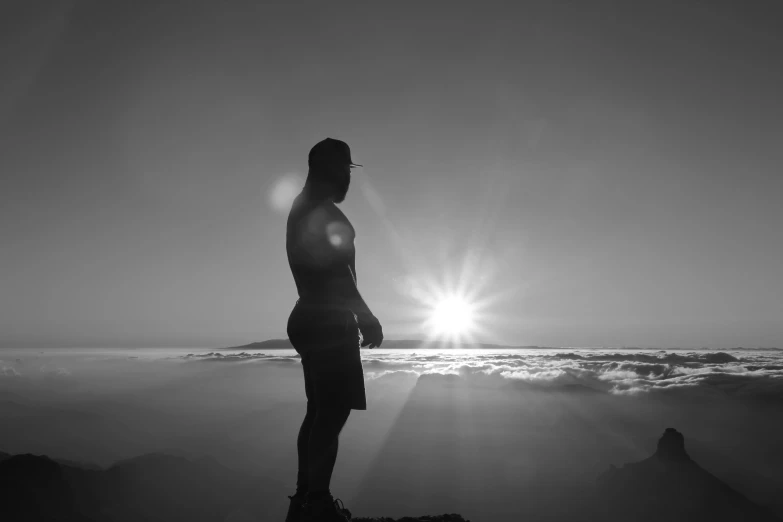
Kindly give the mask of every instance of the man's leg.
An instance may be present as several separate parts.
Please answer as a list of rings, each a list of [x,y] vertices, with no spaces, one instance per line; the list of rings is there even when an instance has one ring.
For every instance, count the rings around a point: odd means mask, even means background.
[[[309,489],[309,444],[312,427],[316,414],[315,405],[307,400],[307,412],[299,431],[297,442],[298,464],[297,480],[296,485],[296,494],[303,495],[307,493]]]
[[[326,407],[317,409],[310,433],[308,461],[309,465],[309,491],[323,493],[328,492],[332,473],[335,465],[338,449],[339,434],[344,426],[351,411],[349,407]]]

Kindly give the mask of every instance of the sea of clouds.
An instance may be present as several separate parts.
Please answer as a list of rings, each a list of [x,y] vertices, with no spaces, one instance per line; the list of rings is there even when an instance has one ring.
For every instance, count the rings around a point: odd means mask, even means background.
[[[520,350],[391,350],[387,352],[363,350],[363,364],[366,379],[374,380],[403,373],[416,377],[424,375],[457,375],[467,383],[487,387],[503,387],[513,380],[543,389],[573,388],[577,387],[617,395],[687,393],[707,396],[783,400],[783,350],[770,350],[721,352],[701,351],[673,351],[524,349]],[[183,355],[183,359],[228,363],[234,361],[262,361],[272,364],[288,364],[298,361],[300,357],[291,350],[260,352],[213,352]]]
[[[342,451],[334,477],[335,488],[360,511],[395,515],[397,507],[384,492],[390,488],[407,498],[408,509],[420,513],[454,509],[481,520],[519,520],[519,513],[501,514],[508,496],[526,494],[531,507],[542,503],[542,495],[550,494],[549,507],[562,504],[555,492],[567,487],[579,492],[610,464],[619,465],[649,457],[663,429],[673,426],[686,435],[686,446],[698,463],[758,501],[768,500],[783,485],[783,451],[778,444],[783,432],[783,350],[684,351],[569,349],[361,349],[368,410],[353,413],[340,436]],[[294,350],[94,349],[4,350],[0,350],[0,452],[41,454],[104,466],[153,451],[190,457],[210,455],[231,468],[274,478],[290,489],[296,478],[296,436],[307,408],[301,359]],[[412,475],[428,486],[426,496],[411,480]]]
[[[783,404],[783,349],[716,351],[553,349],[479,349],[469,350],[419,349],[361,349],[367,389],[386,382],[414,383],[425,377],[431,382],[441,376],[449,376],[465,387],[504,389],[510,387],[534,390],[563,390],[619,396],[737,399]],[[164,382],[171,386],[180,379],[208,382],[219,380],[224,376],[274,371],[283,368],[301,373],[300,356],[293,350],[239,351],[220,350],[148,349],[141,350],[52,349],[48,350],[0,350],[0,392],[31,392],[41,397],[52,396],[107,393],[148,389]]]

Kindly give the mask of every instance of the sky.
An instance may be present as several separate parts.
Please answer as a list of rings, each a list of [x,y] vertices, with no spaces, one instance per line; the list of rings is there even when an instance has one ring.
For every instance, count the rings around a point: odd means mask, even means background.
[[[515,3],[221,2],[64,2],[3,4],[0,35],[0,346],[228,346],[284,336],[287,318],[298,296],[285,257],[286,202],[305,179],[308,149],[327,136],[347,141],[358,164],[342,208],[356,228],[358,287],[390,338],[423,338],[421,291],[462,284],[476,296],[478,341],[538,346],[766,347],[783,345],[783,188],[782,42],[773,3],[707,2],[519,2]]]

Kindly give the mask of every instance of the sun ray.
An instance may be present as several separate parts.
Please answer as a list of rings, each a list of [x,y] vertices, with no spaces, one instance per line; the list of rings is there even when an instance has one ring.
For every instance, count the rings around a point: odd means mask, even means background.
[[[416,244],[403,230],[398,231],[386,212],[387,206],[373,186],[368,167],[359,171],[360,187],[368,203],[382,222],[406,272],[417,276],[405,276],[398,290],[417,304],[408,316],[417,318],[426,336],[425,345],[467,344],[486,340],[485,336],[493,337],[498,333],[492,330],[499,324],[491,322],[497,317],[487,312],[524,288],[517,285],[489,291],[497,282],[497,277],[505,268],[505,257],[497,252],[497,239],[493,233],[507,203],[509,185],[517,173],[498,166],[485,172],[487,182],[476,207],[478,212],[470,221],[470,226],[463,227],[458,236],[446,233],[429,238],[427,249],[415,248]],[[471,308],[471,320],[461,327],[448,332],[434,332],[432,317],[444,302],[456,295]],[[454,253],[457,241],[465,246],[464,256],[456,263]],[[438,277],[432,277],[432,265],[434,260],[437,265],[440,260]],[[431,277],[420,277],[429,271]]]

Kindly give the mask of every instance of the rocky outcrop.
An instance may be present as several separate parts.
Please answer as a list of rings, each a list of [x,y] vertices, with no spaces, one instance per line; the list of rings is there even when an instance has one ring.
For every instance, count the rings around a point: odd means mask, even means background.
[[[685,449],[684,440],[684,436],[674,428],[667,428],[662,437],[658,440],[657,449],[654,456],[662,461],[669,462],[681,462],[691,460]]]
[[[726,521],[781,522],[771,511],[755,504],[701,467],[689,457],[685,449],[684,436],[674,428],[667,428],[658,443],[657,449],[652,456],[639,462],[626,464],[619,469],[613,466],[597,478],[596,516],[602,520],[611,521],[632,520],[641,522],[665,520],[669,522],[685,522],[702,521],[717,522]]]

